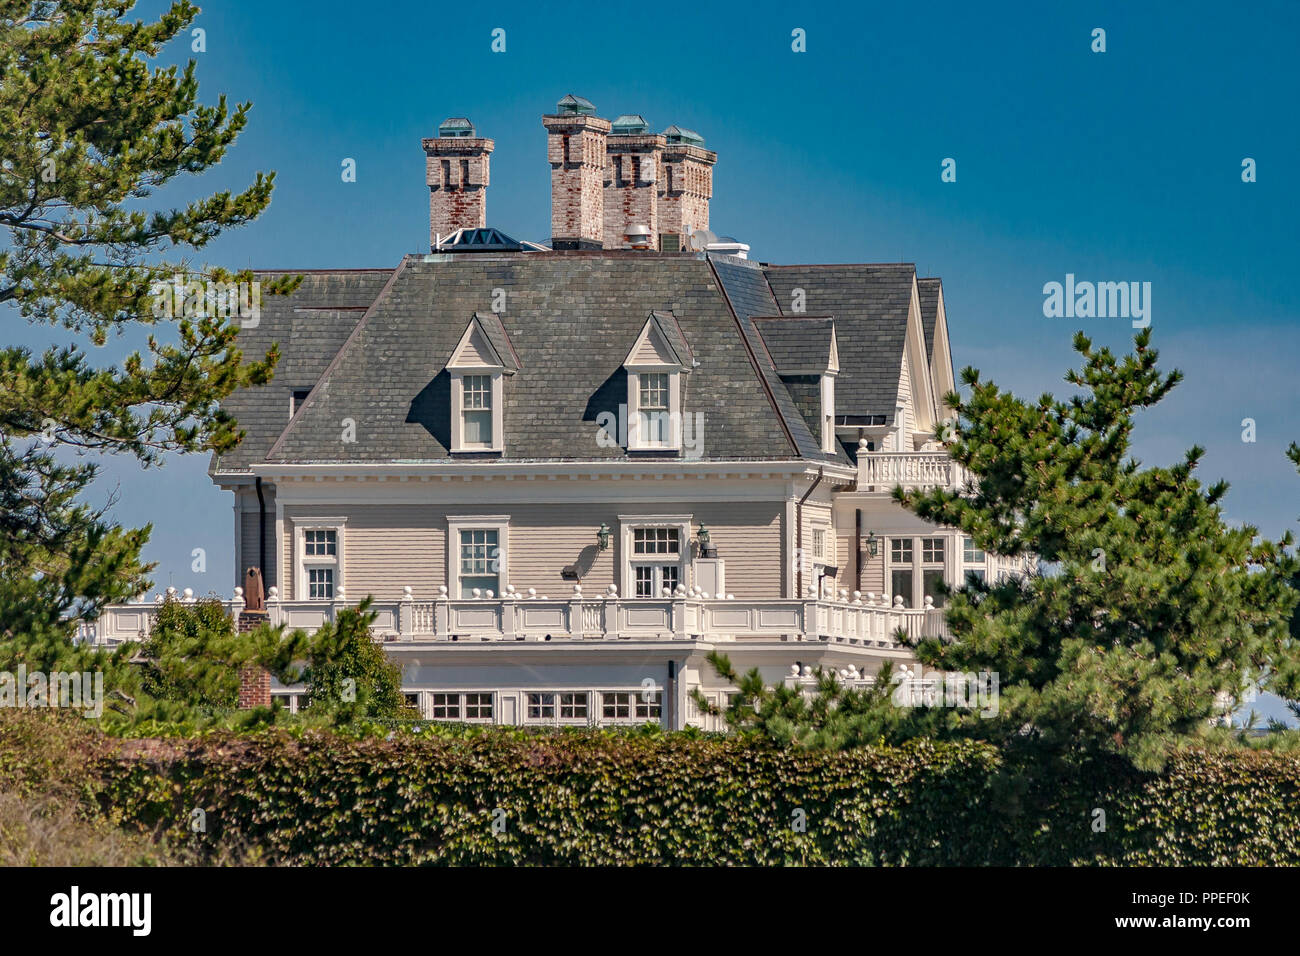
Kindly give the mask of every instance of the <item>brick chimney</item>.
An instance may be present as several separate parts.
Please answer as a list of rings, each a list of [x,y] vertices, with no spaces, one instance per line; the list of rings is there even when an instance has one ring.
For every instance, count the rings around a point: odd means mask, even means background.
[[[666,143],[662,155],[663,176],[658,185],[659,243],[663,252],[689,249],[690,236],[695,230],[709,229],[709,203],[712,193],[712,170],[717,158],[717,153],[703,148],[703,138],[693,131],[672,125],[663,133]]]
[[[606,146],[607,161],[605,170],[603,194],[604,210],[604,248],[620,249],[633,247],[636,242],[628,242],[629,227],[644,227],[650,242],[657,248],[659,229],[659,182],[661,178],[662,152],[666,144],[666,136],[648,133],[648,125],[642,116],[626,113],[614,121]]]
[[[559,101],[556,113],[543,116],[543,124],[547,131],[547,152],[552,172],[552,249],[600,249],[604,244],[604,180],[606,161],[606,142],[612,124],[594,115],[595,108],[587,99],[569,94]]]
[[[486,189],[489,184],[489,159],[494,147],[494,140],[478,137],[469,119],[453,117],[440,124],[437,138],[424,138],[422,143],[426,156],[426,180],[430,190],[430,248],[436,248],[438,239],[463,228],[480,228],[486,225]]]

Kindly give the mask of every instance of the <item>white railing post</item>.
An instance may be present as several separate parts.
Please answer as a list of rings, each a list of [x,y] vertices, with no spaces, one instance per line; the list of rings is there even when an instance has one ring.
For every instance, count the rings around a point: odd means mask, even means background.
[[[449,633],[449,595],[448,588],[445,584],[439,586],[439,592],[435,604],[434,623],[435,635],[440,638],[446,638]]]
[[[409,641],[413,639],[414,625],[414,614],[413,591],[410,586],[404,586],[401,600],[399,605],[397,619],[397,627],[400,641]]]
[[[273,626],[277,626],[283,623],[283,614],[278,587],[272,584],[267,591],[266,606],[268,617],[268,622]]]
[[[512,586],[508,586],[507,591],[501,595],[501,608],[500,625],[503,638],[508,639],[514,639],[517,635],[517,612],[515,601],[517,595]]]

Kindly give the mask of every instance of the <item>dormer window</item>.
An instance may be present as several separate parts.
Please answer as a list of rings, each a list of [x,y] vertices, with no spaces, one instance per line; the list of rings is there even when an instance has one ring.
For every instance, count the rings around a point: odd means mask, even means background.
[[[672,377],[669,373],[645,372],[638,375],[638,430],[641,441],[645,446],[672,447],[672,429],[670,423],[670,382]]]
[[[462,444],[466,446],[478,446],[490,449],[493,445],[493,375],[465,375],[460,378],[462,391]]]
[[[475,313],[445,369],[451,380],[451,453],[502,452],[504,448],[504,377],[514,374],[520,365],[498,315]]]
[[[653,312],[650,316],[624,362],[628,380],[627,416],[628,422],[628,451],[681,451],[683,443],[681,397],[681,377],[693,367],[693,357],[676,320],[670,313]]]

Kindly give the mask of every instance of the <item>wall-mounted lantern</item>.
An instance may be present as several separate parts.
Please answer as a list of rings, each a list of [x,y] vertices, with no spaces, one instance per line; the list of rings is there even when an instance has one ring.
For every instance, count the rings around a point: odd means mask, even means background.
[[[701,524],[698,533],[698,543],[701,557],[711,557],[710,551],[711,535],[707,528]]]
[[[867,536],[864,540],[864,544],[870,556],[875,558],[878,554],[879,548],[879,540],[873,531],[869,531]]]
[[[603,552],[609,548],[611,533],[606,523],[603,522],[597,532],[598,549]]]

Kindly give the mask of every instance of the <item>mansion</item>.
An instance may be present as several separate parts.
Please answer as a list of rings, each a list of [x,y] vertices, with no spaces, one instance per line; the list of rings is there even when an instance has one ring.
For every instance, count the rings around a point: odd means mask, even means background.
[[[430,249],[384,269],[287,270],[305,277],[294,294],[265,298],[259,320],[240,329],[239,346],[252,359],[278,343],[282,358],[270,384],[237,392],[224,403],[246,433],[241,445],[211,461],[211,480],[232,495],[236,581],[260,568],[270,622],[309,630],[369,596],[378,615],[372,632],[403,670],[403,688],[426,718],[526,725],[601,725],[655,720],[671,728],[716,725],[694,708],[692,689],[721,704],[730,690],[705,661],[710,650],[726,653],[739,671],[757,666],[770,683],[809,681],[819,668],[832,668],[850,682],[869,680],[885,660],[910,660],[895,633],[943,635],[941,584],[1024,569],[977,550],[956,531],[927,525],[892,501],[894,486],[962,488],[970,480],[938,441],[954,382],[942,285],[906,264],[776,265],[749,260],[749,246],[708,232],[715,155],[693,131],[675,125],[655,134],[639,115],[602,119],[582,97],[567,96],[542,121],[552,185],[550,242],[522,242],[487,224],[486,197],[493,144],[464,119],[449,119],[423,144],[430,201]],[[155,598],[108,608],[84,633],[109,644],[147,634]],[[275,687],[296,708],[300,689]],[[227,604],[238,615],[245,601],[239,589]]]

